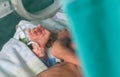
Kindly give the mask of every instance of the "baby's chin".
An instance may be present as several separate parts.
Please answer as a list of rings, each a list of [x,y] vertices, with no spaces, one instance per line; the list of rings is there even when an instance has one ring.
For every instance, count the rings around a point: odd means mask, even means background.
[[[39,53],[38,57],[40,58],[44,58],[45,57],[45,53]]]

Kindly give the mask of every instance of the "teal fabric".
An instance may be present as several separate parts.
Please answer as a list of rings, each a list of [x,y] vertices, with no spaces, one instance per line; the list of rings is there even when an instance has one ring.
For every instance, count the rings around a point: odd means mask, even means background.
[[[12,38],[15,32],[15,27],[17,24],[22,18],[19,16],[14,12],[5,17],[1,19],[0,20],[0,51],[1,49],[6,42],[11,38]]]
[[[70,25],[69,27],[71,31],[73,38],[74,41],[77,47],[77,55],[79,59],[83,69],[84,77],[120,77],[120,37],[120,0],[62,0],[63,7],[66,12],[68,16]]]
[[[24,6],[26,10],[32,13],[37,12],[41,10],[42,10],[50,5],[55,1],[53,0],[35,0],[37,1],[31,0],[22,0]]]

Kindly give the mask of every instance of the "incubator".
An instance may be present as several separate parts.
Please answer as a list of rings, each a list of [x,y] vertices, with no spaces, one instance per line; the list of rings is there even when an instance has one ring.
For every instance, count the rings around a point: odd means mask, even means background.
[[[34,0],[36,1],[32,0],[0,0],[0,49],[2,48],[3,44],[4,44],[14,35],[16,27],[15,29],[15,27],[18,23],[19,22],[22,20],[26,20],[36,25],[41,23],[44,24],[48,29],[49,28],[56,30],[55,26],[51,27],[47,25],[50,24],[55,25],[55,24],[59,27],[64,28],[60,25],[63,25],[65,28],[66,24],[65,21],[63,21],[55,19],[58,15],[60,19],[65,20],[66,20],[66,18],[64,14],[62,13],[58,13],[56,12],[61,11],[60,8],[61,4],[60,6],[60,0]],[[59,24],[57,24],[54,22],[59,22]],[[54,15],[57,13],[57,16]],[[46,23],[47,21],[47,24],[45,24],[43,23]]]
[[[63,1],[63,6],[66,11],[66,12],[69,17],[71,33],[73,37],[74,41],[76,45],[76,49],[77,55],[82,65],[82,73],[83,71],[85,77],[120,77],[120,60],[119,62],[120,56],[120,15],[119,11],[120,7],[120,1],[118,0],[0,0],[0,50],[4,44],[13,36],[15,32],[15,28],[18,23],[21,24],[20,20],[26,20],[35,25],[39,24],[39,23],[43,24],[47,28],[51,29],[52,31],[57,30],[61,28],[67,27],[64,21],[57,19],[53,15],[60,10],[60,6],[59,1]],[[22,62],[27,60],[26,64],[29,68],[26,69],[26,65],[21,66],[23,64],[19,64],[22,63],[18,61],[17,62],[18,56],[20,56],[20,60],[21,59],[21,55],[12,55],[11,59],[15,60],[12,64],[12,62],[9,57],[5,55],[0,55],[0,66],[1,64],[0,71],[0,77],[30,77],[33,75],[37,75],[32,73],[36,72],[35,71],[39,72],[43,70],[39,69],[37,69],[43,67],[45,71],[46,68],[47,69],[35,56],[31,58],[32,57],[29,57],[32,62],[28,61],[28,58]],[[16,47],[19,48],[17,51],[16,53],[20,53],[23,54],[24,52],[19,52],[18,50],[19,50],[23,51],[25,46],[21,46],[22,44],[17,41],[13,39],[7,43],[9,49],[5,48],[2,49],[5,51],[9,51],[14,49],[14,51]],[[32,53],[27,54],[27,51],[22,57],[31,56],[33,56]],[[59,17],[61,18],[67,19],[60,13],[57,14],[61,16]],[[10,46],[12,41],[16,41],[15,42],[14,46]],[[10,53],[5,52],[9,55],[15,53],[13,52],[8,52]],[[24,70],[30,71],[28,70],[32,69],[32,71],[28,72]],[[25,48],[26,50],[30,51],[30,50]],[[5,66],[7,69],[4,70]],[[9,64],[9,66],[8,66],[5,64]],[[40,66],[35,66],[36,64]],[[49,26],[47,25],[52,25],[53,26]],[[4,76],[4,75],[8,75],[9,76]],[[12,74],[14,75],[16,76],[12,76]],[[12,67],[10,67],[11,64]],[[13,71],[14,68],[14,73]]]

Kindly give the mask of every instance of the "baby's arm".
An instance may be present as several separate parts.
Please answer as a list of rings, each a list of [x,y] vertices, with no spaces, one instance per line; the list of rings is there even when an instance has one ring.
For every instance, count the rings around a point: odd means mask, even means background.
[[[61,31],[58,33],[58,38],[54,43],[52,47],[52,51],[53,55],[60,59],[64,60],[64,61],[78,65],[79,65],[79,63],[76,56],[73,48],[73,44],[71,42],[69,34],[67,30],[65,29]]]

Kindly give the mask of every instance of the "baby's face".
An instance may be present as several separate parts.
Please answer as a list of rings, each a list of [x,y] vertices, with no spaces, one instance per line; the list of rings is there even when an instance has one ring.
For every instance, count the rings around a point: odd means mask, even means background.
[[[41,58],[46,56],[46,53],[44,48],[43,47],[41,48],[37,43],[33,43],[32,45],[34,54],[38,57]]]

